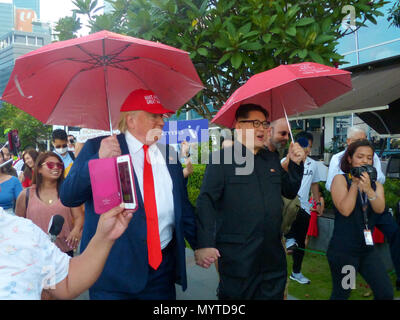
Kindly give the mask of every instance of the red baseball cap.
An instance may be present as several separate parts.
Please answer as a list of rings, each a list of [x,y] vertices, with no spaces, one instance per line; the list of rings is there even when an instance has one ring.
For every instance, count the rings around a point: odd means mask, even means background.
[[[161,103],[158,97],[154,93],[154,92],[150,90],[140,89],[136,89],[130,93],[122,105],[120,110],[121,112],[138,111],[138,110],[145,111],[156,114],[173,113],[175,112],[164,108]]]

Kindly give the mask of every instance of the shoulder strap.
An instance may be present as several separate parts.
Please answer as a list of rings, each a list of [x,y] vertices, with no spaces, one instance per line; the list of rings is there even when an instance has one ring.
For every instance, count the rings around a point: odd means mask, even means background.
[[[68,152],[70,156],[73,161],[75,160],[75,156],[73,152],[72,151],[68,151]]]
[[[26,189],[25,201],[26,209],[24,210],[27,210],[29,201],[29,195],[30,187],[29,187],[27,188]]]

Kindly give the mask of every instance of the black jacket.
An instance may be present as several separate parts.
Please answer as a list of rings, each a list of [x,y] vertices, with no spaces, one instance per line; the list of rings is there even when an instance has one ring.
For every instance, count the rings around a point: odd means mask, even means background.
[[[281,240],[282,209],[283,205],[281,195],[293,199],[297,194],[300,187],[303,173],[303,164],[297,165],[290,160],[288,173],[282,169],[278,154],[267,150],[262,150],[253,157],[249,150],[237,142],[234,148],[226,148],[212,154],[209,164],[206,169],[200,193],[197,202],[197,208],[198,248],[216,247],[221,255],[219,262],[219,273],[235,277],[246,277],[259,273],[286,273],[286,259]],[[237,169],[243,169],[244,165],[242,156],[247,151],[250,156],[246,158],[248,162],[254,160],[254,170],[244,175],[238,175]],[[212,158],[216,159],[220,158],[222,164],[213,164]]]

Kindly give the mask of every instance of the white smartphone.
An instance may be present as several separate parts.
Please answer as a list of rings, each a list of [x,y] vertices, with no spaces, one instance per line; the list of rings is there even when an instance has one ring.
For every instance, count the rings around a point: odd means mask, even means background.
[[[136,209],[137,205],[134,185],[133,172],[133,168],[131,162],[130,155],[123,155],[118,157],[117,158],[117,165],[120,184],[122,195],[122,199],[125,204],[125,209]]]

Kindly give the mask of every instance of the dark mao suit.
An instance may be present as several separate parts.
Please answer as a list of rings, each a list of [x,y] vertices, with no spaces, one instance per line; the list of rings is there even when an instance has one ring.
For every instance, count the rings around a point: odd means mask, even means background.
[[[134,213],[127,229],[121,237],[116,240],[107,260],[102,274],[90,290],[91,296],[94,291],[109,292],[115,292],[129,294],[135,294],[143,290],[146,286],[149,274],[147,243],[146,218],[143,201],[136,175],[134,174],[135,184],[139,209]],[[81,252],[85,249],[96,231],[99,215],[94,212],[93,198],[88,167],[89,160],[99,158],[98,153],[101,141],[104,137],[98,137],[87,141],[74,163],[68,176],[61,186],[60,197],[63,204],[69,207],[74,207],[85,203],[85,219],[81,244]],[[175,219],[174,238],[176,243],[173,249],[176,262],[176,271],[175,278],[171,281],[181,284],[184,291],[187,285],[185,261],[185,237],[193,248],[196,240],[195,225],[195,219],[193,208],[188,200],[187,191],[181,164],[176,159],[178,154],[174,154],[167,149],[165,155],[167,165],[173,184],[173,192]],[[124,133],[117,136],[122,154],[130,154]],[[101,295],[102,299],[110,299],[116,296]],[[163,299],[154,294],[150,299]],[[174,157],[174,161],[169,161],[170,157]]]
[[[235,161],[241,157],[235,157],[235,152],[245,154],[246,148],[236,141],[233,153],[230,147],[220,151],[221,164],[212,164],[211,160],[206,170],[197,204],[197,220],[198,248],[217,248],[221,256],[218,261],[218,268],[220,276],[219,299],[283,299],[283,295],[286,281],[286,258],[281,239],[282,208],[283,204],[281,195],[291,199],[295,197],[300,187],[303,171],[303,164],[297,165],[290,160],[288,173],[282,169],[277,153],[264,150],[259,151],[254,157],[254,171],[247,175],[237,175],[235,169],[246,166]],[[226,152],[231,156],[231,161],[227,161],[228,155],[223,163]],[[247,153],[252,155],[248,149]]]

